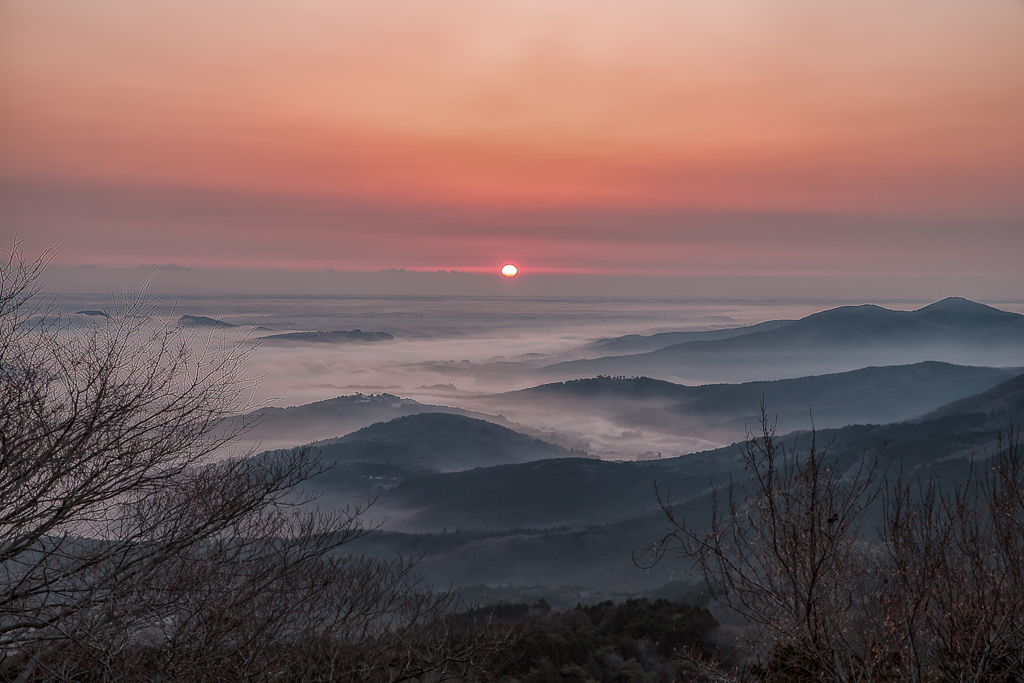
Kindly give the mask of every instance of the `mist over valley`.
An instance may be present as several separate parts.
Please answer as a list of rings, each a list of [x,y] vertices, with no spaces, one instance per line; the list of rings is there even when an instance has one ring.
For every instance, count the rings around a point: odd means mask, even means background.
[[[419,327],[416,300],[391,301],[394,310],[366,317],[392,323],[376,330],[353,312],[330,319],[345,321],[354,336],[386,334],[378,343],[343,338],[282,346],[261,342],[254,364],[264,374],[262,391],[278,389],[284,397],[250,414],[244,443],[267,450],[307,445],[327,469],[303,486],[326,509],[369,503],[366,519],[382,528],[358,542],[357,551],[384,555],[424,554],[419,566],[431,582],[452,582],[471,594],[531,595],[538,590],[556,600],[652,591],[686,573],[669,562],[642,573],[632,564],[632,553],[668,529],[655,490],[695,521],[708,515],[711,490],[742,474],[738,443],[758,424],[762,400],[784,443],[809,444],[811,426],[834,455],[849,466],[881,450],[891,469],[955,482],[966,475],[971,457],[984,457],[1024,409],[1024,315],[957,299],[948,299],[931,305],[833,307],[788,319],[780,315],[821,304],[652,302],[638,312],[631,302],[550,302],[511,322],[493,312],[495,301],[463,301],[444,328],[437,311]],[[282,311],[257,317],[222,312],[216,318],[250,326],[249,339],[272,341],[301,322],[312,330],[345,327],[320,320],[308,309],[290,321]],[[701,312],[671,331],[671,308]],[[680,373],[709,380],[677,382]],[[276,330],[256,332],[254,321]],[[301,329],[283,337],[304,340]],[[627,333],[608,337],[606,326]],[[507,302],[514,319],[519,302]],[[571,378],[545,382],[553,373]],[[218,333],[243,329],[216,326]]]
[[[1024,163],[1024,3],[931,1],[633,2],[172,2],[0,2],[0,572],[0,682],[160,681],[182,683],[1022,683],[1024,676]]]

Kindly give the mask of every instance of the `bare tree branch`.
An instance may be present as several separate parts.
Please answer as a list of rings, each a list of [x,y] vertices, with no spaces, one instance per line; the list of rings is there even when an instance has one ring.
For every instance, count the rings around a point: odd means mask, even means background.
[[[37,305],[37,283],[47,256],[29,262],[16,245],[0,269],[0,678],[20,680],[471,680],[486,677],[511,634],[498,628],[461,629],[454,616],[454,595],[418,585],[411,562],[349,556],[343,546],[373,530],[362,523],[360,507],[322,514],[296,493],[298,485],[324,470],[307,449],[226,456],[224,451],[247,425],[240,420],[256,382],[247,369],[254,346],[212,330],[205,336],[156,317],[153,302],[143,293],[117,299],[98,321],[74,322],[54,308]]]

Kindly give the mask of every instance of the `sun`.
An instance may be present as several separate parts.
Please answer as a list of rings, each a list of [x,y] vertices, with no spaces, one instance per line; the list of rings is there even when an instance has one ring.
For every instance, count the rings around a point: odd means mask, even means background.
[[[501,273],[504,277],[509,278],[514,278],[518,273],[518,269],[515,265],[511,264],[505,264],[501,269]]]

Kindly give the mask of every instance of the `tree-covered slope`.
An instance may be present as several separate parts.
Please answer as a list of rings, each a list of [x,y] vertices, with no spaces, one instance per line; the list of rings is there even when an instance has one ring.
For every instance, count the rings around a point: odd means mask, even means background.
[[[653,513],[657,508],[654,487],[682,503],[707,506],[711,485],[723,485],[737,472],[739,444],[723,448],[674,458],[642,462],[612,462],[581,459],[548,460],[525,464],[506,465],[445,474],[427,474],[411,477],[382,494],[379,503],[387,509],[414,511],[403,523],[405,529],[425,531],[444,528],[499,529],[606,524]],[[927,477],[934,474],[948,481],[961,481],[969,470],[971,454],[980,459],[996,448],[1000,433],[1024,416],[1019,410],[1014,413],[955,412],[924,421],[858,425],[816,431],[817,446],[827,445],[843,466],[854,466],[861,458],[881,453],[893,473],[901,471]],[[785,443],[804,449],[811,443],[810,429],[781,436]],[[998,392],[988,392],[988,402],[998,394],[1016,396],[1020,389],[1018,380],[1002,383]]]

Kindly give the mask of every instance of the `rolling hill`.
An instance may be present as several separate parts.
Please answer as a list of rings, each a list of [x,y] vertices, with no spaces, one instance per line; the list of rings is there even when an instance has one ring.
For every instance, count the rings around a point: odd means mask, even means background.
[[[914,311],[895,311],[872,305],[844,306],[808,316],[784,326],[723,339],[690,341],[643,353],[557,363],[538,370],[541,375],[562,378],[601,375],[641,375],[685,382],[766,380],[850,370],[873,365],[907,364],[928,360],[970,365],[1019,366],[1024,360],[1024,316],[958,298],[949,298]]]
[[[540,411],[555,411],[568,422],[574,415],[581,424],[599,414],[619,429],[692,436],[721,441],[733,439],[757,421],[761,397],[778,418],[778,428],[783,432],[810,426],[810,410],[818,427],[839,427],[856,423],[887,423],[911,419],[956,400],[977,394],[1023,372],[1022,368],[969,367],[937,362],[926,362],[909,365],[865,368],[847,372],[771,381],[687,386],[646,377],[630,378],[601,377],[546,384],[523,390],[481,398],[476,406],[521,421]]]
[[[614,338],[597,340],[586,348],[617,354],[632,354],[652,351],[678,344],[693,341],[711,341],[731,338],[753,333],[781,328],[795,321],[789,320],[776,320],[743,327],[704,331],[667,332],[650,335],[640,335],[632,334]]]
[[[663,495],[670,495],[678,514],[699,525],[709,518],[711,486],[743,479],[737,444],[728,447],[682,457],[648,462],[605,462],[570,458],[475,469],[461,472],[416,475],[382,493],[377,503],[391,516],[386,532],[371,534],[352,545],[353,552],[421,556],[419,567],[433,583],[461,586],[533,586],[584,596],[595,590],[648,590],[686,576],[686,566],[669,560],[648,571],[636,568],[631,560],[634,551],[652,543],[669,530],[655,496],[655,481]],[[891,478],[901,474],[909,481],[935,476],[947,484],[966,480],[971,467],[970,459],[992,454],[1011,421],[1024,420],[1024,378],[1023,374],[969,398],[956,401],[915,420],[897,423],[856,425],[817,431],[817,445],[832,442],[828,452],[846,467],[882,452],[882,463]],[[806,448],[810,435],[805,431],[786,434],[782,440]]]
[[[427,412],[436,413],[442,412],[481,418],[500,422],[502,418],[495,418],[454,407],[425,404],[389,394],[353,394],[288,408],[266,407],[247,414],[235,421],[243,421],[250,426],[244,437],[247,442],[255,443],[265,449],[277,449],[318,441],[337,438],[378,422],[385,422],[399,417]]]
[[[332,501],[365,502],[413,477],[433,473],[447,473],[548,459],[589,457],[585,452],[570,450],[486,421],[448,413],[420,413],[374,424],[340,438],[308,445],[328,470],[311,479],[305,488],[320,491]]]
[[[498,465],[528,462],[550,458],[586,457],[586,453],[570,450],[483,420],[447,413],[420,413],[370,425],[341,438],[320,443],[315,446],[325,461],[360,461],[397,464],[430,472],[451,472]]]
[[[712,481],[720,485],[739,472],[738,444],[723,448],[674,458],[642,462],[612,462],[577,459],[546,460],[532,463],[485,468],[446,474],[427,474],[411,477],[382,494],[379,503],[387,509],[416,512],[403,518],[403,529],[413,531],[434,531],[443,527],[486,530],[608,524],[655,513],[654,483],[680,501],[704,505],[694,508],[694,514],[706,514],[707,496]],[[976,401],[960,402],[937,412],[937,418],[878,425],[857,425],[817,431],[818,445],[831,442],[830,453],[850,467],[864,455],[884,450],[896,467],[926,477],[933,474],[954,482],[967,475],[969,453],[979,457],[994,450],[1001,432],[1023,417],[1024,403],[1020,400],[1024,375],[984,392]],[[975,411],[975,405],[1017,405],[1015,413]],[[808,444],[809,435],[807,430],[784,435],[786,443]]]
[[[670,530],[655,498],[654,481],[664,495],[670,493],[678,514],[699,526],[709,519],[711,482],[724,486],[731,476],[742,481],[736,445],[699,455],[651,463],[596,463],[592,461],[563,460],[492,468],[412,479],[386,494],[405,494],[404,501],[429,504],[404,517],[396,507],[386,532],[371,534],[353,545],[352,550],[380,555],[422,556],[419,566],[429,580],[443,585],[542,586],[572,585],[585,596],[588,590],[647,590],[686,576],[687,565],[669,559],[650,570],[639,570],[632,562],[633,552],[657,540]],[[865,455],[873,457],[885,443],[881,461],[891,479],[900,474],[911,481],[936,475],[944,483],[962,482],[969,474],[971,458],[994,452],[1000,430],[1004,432],[1009,421],[974,413],[919,423],[856,426],[818,432],[818,446],[834,439],[829,452],[842,463],[852,466]],[[787,444],[796,439],[806,447],[808,433],[784,436]],[[441,495],[432,503],[425,496]],[[393,503],[384,495],[379,503]]]

